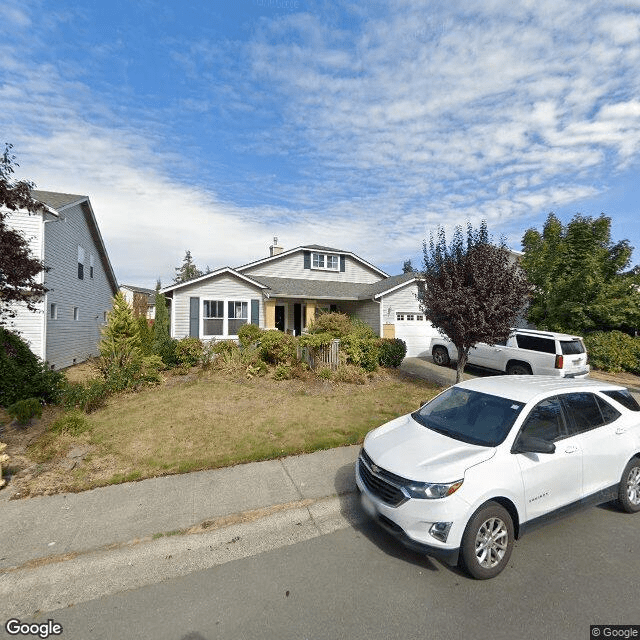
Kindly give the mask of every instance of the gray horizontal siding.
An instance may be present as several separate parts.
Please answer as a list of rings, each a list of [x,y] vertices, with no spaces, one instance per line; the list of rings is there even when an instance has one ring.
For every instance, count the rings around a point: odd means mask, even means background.
[[[64,211],[60,219],[45,224],[45,247],[44,256],[45,264],[51,268],[44,279],[48,289],[46,313],[46,333],[47,337],[46,360],[57,368],[66,367],[98,354],[98,346],[101,339],[101,330],[104,325],[104,313],[112,308],[112,290],[88,226],[81,206],[77,205]],[[84,279],[78,279],[78,245],[85,249]],[[58,319],[50,318],[51,303],[58,305]],[[92,279],[90,276],[90,256],[93,256],[94,271]],[[74,320],[74,306],[79,309],[79,320]]]
[[[198,297],[200,301],[199,310],[200,324],[199,332],[202,336],[202,300],[222,300],[226,302],[230,300],[247,301],[254,299],[260,299],[259,312],[260,326],[264,326],[264,311],[261,290],[238,279],[230,276],[225,275],[214,278],[174,291],[172,306],[172,324],[171,333],[172,337],[179,339],[189,336],[189,319],[190,297]],[[250,304],[249,306],[249,322],[250,320]]]
[[[260,275],[283,278],[287,278],[360,283],[374,283],[381,279],[381,274],[346,255],[344,272],[313,269],[304,269],[303,251],[301,251],[242,271],[243,274],[256,276],[259,280]]]

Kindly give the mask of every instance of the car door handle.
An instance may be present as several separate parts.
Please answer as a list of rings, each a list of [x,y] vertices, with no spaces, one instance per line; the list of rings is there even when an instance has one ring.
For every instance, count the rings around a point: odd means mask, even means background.
[[[568,453],[573,453],[577,451],[578,451],[578,447],[573,445],[572,445],[565,447],[565,452]]]
[[[626,427],[617,427],[615,433],[618,435],[626,433],[627,429]]]

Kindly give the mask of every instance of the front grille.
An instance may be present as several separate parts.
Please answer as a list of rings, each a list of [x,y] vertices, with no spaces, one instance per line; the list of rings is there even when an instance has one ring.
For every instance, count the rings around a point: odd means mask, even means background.
[[[359,460],[359,471],[361,479],[368,490],[382,501],[391,506],[395,507],[399,506],[407,500],[407,498],[400,488],[403,484],[409,483],[406,479],[391,473],[375,465],[366,452],[362,450]],[[376,471],[371,470],[374,466]]]

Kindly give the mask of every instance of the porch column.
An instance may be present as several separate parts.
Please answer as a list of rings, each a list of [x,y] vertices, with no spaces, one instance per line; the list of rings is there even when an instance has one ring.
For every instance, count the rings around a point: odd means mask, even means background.
[[[311,300],[307,300],[306,303],[306,319],[305,326],[308,327],[314,321],[317,301]]]
[[[275,315],[276,299],[268,299],[264,301],[265,327],[267,329],[275,329]]]

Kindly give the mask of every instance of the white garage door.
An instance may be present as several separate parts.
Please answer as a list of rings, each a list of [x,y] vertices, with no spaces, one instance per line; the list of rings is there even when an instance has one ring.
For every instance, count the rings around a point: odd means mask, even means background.
[[[430,355],[431,338],[439,335],[437,331],[430,322],[426,320],[423,314],[414,312],[396,312],[395,327],[395,337],[404,340],[407,345],[407,357],[413,357]]]

